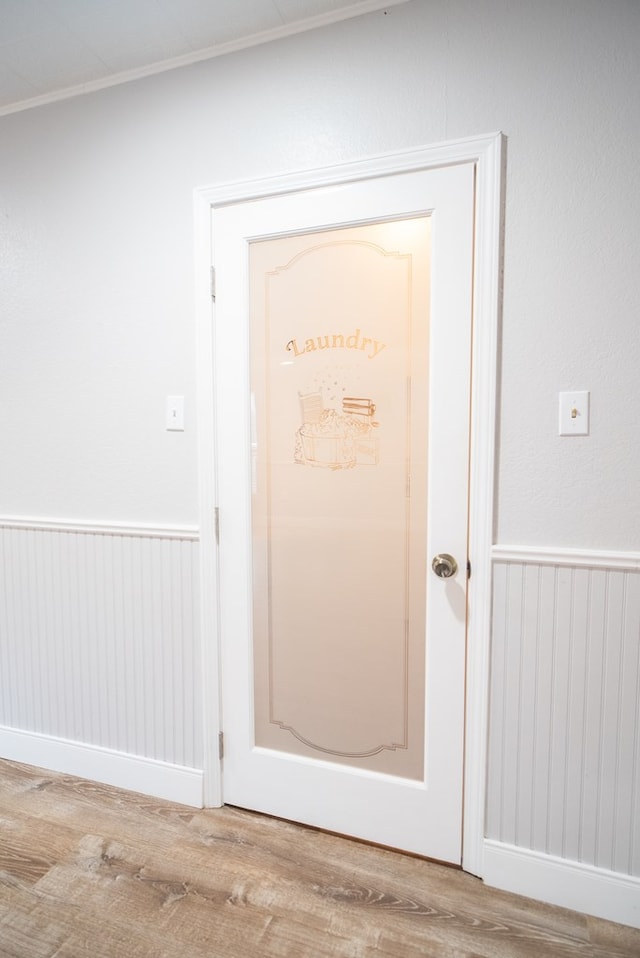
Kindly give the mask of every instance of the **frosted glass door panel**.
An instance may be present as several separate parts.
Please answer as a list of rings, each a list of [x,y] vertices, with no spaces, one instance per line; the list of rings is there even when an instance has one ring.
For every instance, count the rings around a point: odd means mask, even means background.
[[[424,778],[427,461],[430,219],[422,217],[250,242],[252,438],[252,532],[253,536],[255,744],[261,747],[416,780]]]

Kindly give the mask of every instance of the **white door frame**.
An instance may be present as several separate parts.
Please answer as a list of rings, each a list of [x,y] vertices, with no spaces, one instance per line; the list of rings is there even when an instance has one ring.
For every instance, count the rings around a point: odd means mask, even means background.
[[[221,691],[218,576],[216,458],[216,395],[217,363],[211,281],[212,247],[211,210],[215,207],[255,198],[404,172],[472,162],[476,168],[476,192],[471,419],[469,553],[472,571],[468,592],[468,613],[463,818],[463,869],[482,877],[486,773],[491,591],[491,549],[493,533],[498,331],[500,291],[503,136],[497,133],[400,153],[384,154],[352,163],[260,180],[229,183],[195,190],[195,271],[196,293],[200,557],[200,621],[202,656],[202,687],[204,730],[204,806],[211,807],[222,805],[222,772],[219,754],[219,735],[221,731]]]

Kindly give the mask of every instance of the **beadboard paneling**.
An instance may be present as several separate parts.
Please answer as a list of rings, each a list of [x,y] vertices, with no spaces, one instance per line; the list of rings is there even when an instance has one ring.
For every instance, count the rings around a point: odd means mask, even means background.
[[[197,606],[198,544],[192,531],[87,524],[0,519],[0,725],[192,768],[202,768],[201,700]]]
[[[637,556],[625,562],[613,554],[610,569],[601,553],[591,564],[587,553],[573,563],[572,557],[534,552],[527,562],[525,549],[511,560],[500,552],[494,566],[493,623],[487,818],[487,838],[625,874],[640,876],[640,579]]]

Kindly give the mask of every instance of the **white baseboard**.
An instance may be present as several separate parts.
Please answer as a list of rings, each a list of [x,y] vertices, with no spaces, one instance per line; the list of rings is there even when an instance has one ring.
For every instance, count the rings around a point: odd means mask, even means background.
[[[633,927],[640,928],[640,878],[610,871],[490,840],[485,840],[483,878],[487,885]]]
[[[44,735],[0,726],[0,758],[80,777],[158,798],[199,808],[203,807],[203,771],[153,760],[137,756]]]

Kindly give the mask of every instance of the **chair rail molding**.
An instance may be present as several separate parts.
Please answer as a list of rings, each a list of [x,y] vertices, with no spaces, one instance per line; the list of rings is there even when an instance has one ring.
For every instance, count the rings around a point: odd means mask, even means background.
[[[63,532],[83,534],[125,536],[195,541],[199,540],[199,530],[197,526],[155,525],[136,523],[128,523],[98,519],[70,519],[49,517],[0,515],[0,529],[10,529],[49,532]]]
[[[609,550],[598,550],[558,547],[494,544],[491,550],[493,562],[503,562],[548,565],[563,567],[640,571],[640,552],[625,552]]]

